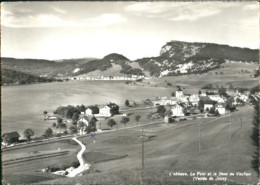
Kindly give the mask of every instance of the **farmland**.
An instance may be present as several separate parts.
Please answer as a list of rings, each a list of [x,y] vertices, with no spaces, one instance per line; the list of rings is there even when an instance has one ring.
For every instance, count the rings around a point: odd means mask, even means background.
[[[87,150],[85,157],[87,162],[93,163],[91,172],[85,174],[81,177],[69,178],[56,177],[38,172],[48,164],[60,162],[61,163],[75,158],[76,154],[72,152],[64,157],[57,157],[52,160],[48,159],[39,161],[30,162],[25,165],[15,165],[4,168],[4,172],[7,183],[10,178],[10,173],[25,176],[29,178],[35,179],[35,175],[42,176],[43,184],[74,184],[78,183],[85,184],[101,184],[105,182],[108,184],[120,184],[121,181],[125,184],[140,184],[139,172],[142,179],[143,184],[149,184],[149,182],[155,182],[169,184],[180,181],[188,184],[192,183],[192,179],[179,177],[175,178],[167,176],[170,171],[189,172],[203,171],[220,172],[245,172],[250,173],[250,176],[244,177],[228,177],[228,182],[237,183],[250,183],[254,184],[257,180],[255,172],[251,169],[251,161],[254,147],[251,144],[250,134],[251,132],[252,113],[253,111],[252,107],[244,107],[237,112],[233,113],[231,117],[232,122],[229,128],[229,116],[214,118],[201,119],[201,151],[199,151],[198,144],[198,125],[188,126],[198,121],[186,121],[169,124],[162,123],[105,133],[96,136],[96,143],[93,143],[89,137],[80,138],[86,145]],[[14,151],[9,151],[4,155],[10,155],[14,153],[25,153],[33,150],[54,150],[55,148],[79,150],[77,146],[66,143],[55,143],[39,146],[35,146],[30,148],[18,149]],[[146,135],[154,136],[149,139],[145,139],[145,168],[141,171],[141,157],[140,128],[143,128]],[[242,117],[242,128],[240,119]],[[54,179],[50,181],[45,181],[49,179]],[[22,168],[24,172],[21,173]]]

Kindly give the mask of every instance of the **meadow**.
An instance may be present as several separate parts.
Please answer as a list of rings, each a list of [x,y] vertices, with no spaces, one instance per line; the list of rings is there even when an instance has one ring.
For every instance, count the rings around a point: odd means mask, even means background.
[[[82,177],[70,178],[65,178],[41,182],[45,184],[75,184],[77,183],[84,184],[174,184],[178,183],[185,184],[196,184],[199,182],[193,182],[191,177],[170,177],[168,172],[218,172],[235,172],[246,172],[250,174],[249,176],[228,176],[226,182],[220,181],[213,182],[213,184],[220,183],[229,183],[233,184],[246,183],[255,184],[258,180],[255,172],[251,167],[251,162],[254,149],[252,145],[250,136],[252,127],[252,107],[245,107],[236,112],[232,116],[231,126],[229,126],[229,116],[222,117],[209,121],[211,119],[201,119],[201,150],[199,150],[199,145],[198,126],[182,127],[194,123],[190,121],[179,122],[175,124],[168,124],[162,123],[154,125],[150,125],[107,133],[96,136],[96,143],[94,143],[87,137],[79,139],[86,144],[87,150],[114,156],[128,156],[115,160],[106,161],[95,163],[92,167],[91,172],[85,173]],[[143,128],[145,134],[154,135],[154,137],[145,140],[145,168],[141,169],[141,148],[140,129]],[[89,160],[93,162],[93,157],[91,154]],[[88,162],[88,153],[86,153],[85,158]],[[205,184],[211,184],[207,180]],[[242,118],[242,127],[241,125],[240,118]]]

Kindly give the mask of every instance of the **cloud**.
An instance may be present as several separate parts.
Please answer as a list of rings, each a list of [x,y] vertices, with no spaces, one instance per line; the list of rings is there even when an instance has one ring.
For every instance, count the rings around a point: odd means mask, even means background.
[[[68,12],[57,7],[52,7],[53,10],[58,13],[65,14]]]
[[[198,19],[210,16],[218,14],[221,11],[216,9],[214,10],[208,10],[206,9],[202,11],[200,10],[185,11],[180,15],[176,17],[170,18],[169,19],[169,20],[174,21],[182,21],[186,20],[193,21],[198,20]]]
[[[218,14],[224,9],[238,6],[239,3],[208,2],[163,2],[159,3],[151,2],[144,2],[142,3],[136,3],[126,6],[124,10],[127,12],[134,14],[138,16],[142,16],[150,18],[161,18],[166,20],[175,21],[195,21],[199,19],[204,18]]]
[[[66,17],[58,15],[50,14],[41,14],[31,15],[29,14],[25,16],[19,17],[15,16],[15,13],[5,10],[3,11],[2,12],[2,25],[6,27],[20,28],[25,27],[102,27],[107,26],[113,24],[126,22],[128,20],[119,14],[102,14],[99,16],[88,18],[84,18],[78,19],[80,18],[69,19]],[[57,9],[55,10],[58,11],[62,14],[64,14],[67,12]]]
[[[84,24],[85,26],[90,27],[99,27],[106,26],[112,24],[118,23],[122,23],[127,21],[128,20],[119,14],[102,14],[102,15],[97,17],[91,18],[89,18],[85,19]]]

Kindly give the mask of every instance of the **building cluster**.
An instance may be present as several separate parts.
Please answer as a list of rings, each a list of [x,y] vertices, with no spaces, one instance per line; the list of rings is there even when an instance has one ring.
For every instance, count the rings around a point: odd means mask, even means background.
[[[111,80],[118,81],[122,80],[123,81],[133,81],[143,79],[149,79],[149,77],[145,77],[144,75],[139,75],[123,76],[105,76],[101,75],[103,76],[92,76],[76,77],[68,77],[69,80],[78,81],[84,81],[89,80],[87,81],[97,80],[106,81]]]
[[[99,120],[96,118],[107,118],[119,113],[119,107],[117,104],[113,103],[109,103],[107,104],[101,108],[99,108],[96,106],[91,106],[86,109],[85,112],[82,112],[79,117],[77,123],[77,128],[79,128],[79,131],[80,135],[83,135],[87,133],[88,132],[88,128],[91,127],[96,128],[96,122]]]
[[[202,113],[202,112],[217,115],[221,115],[226,114],[230,109],[228,108],[237,106],[249,101],[248,95],[237,92],[233,95],[227,98],[216,93],[209,93],[191,94],[184,94],[182,90],[178,89],[175,93],[175,96],[170,97],[170,98],[165,96],[161,97],[159,97],[155,100],[153,102],[154,106],[163,105],[163,106],[168,105],[171,107],[171,116],[174,117],[180,117],[191,114]]]

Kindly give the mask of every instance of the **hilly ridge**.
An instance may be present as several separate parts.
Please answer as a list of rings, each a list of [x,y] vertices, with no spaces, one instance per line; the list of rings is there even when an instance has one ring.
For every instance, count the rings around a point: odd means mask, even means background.
[[[113,71],[117,74],[128,75],[138,75],[165,76],[180,75],[194,73],[203,73],[215,69],[220,68],[222,64],[229,61],[248,62],[258,63],[259,59],[259,50],[255,49],[242,48],[210,43],[193,43],[178,41],[169,41],[161,48],[159,56],[155,57],[148,57],[139,59],[132,61],[120,54],[114,53],[109,54],[100,59],[89,58],[75,59],[69,59],[57,61],[47,60],[25,59],[5,58],[1,58],[2,68],[18,71],[32,75],[53,77],[60,76],[76,76],[90,73],[103,75],[101,74],[108,70]]]

